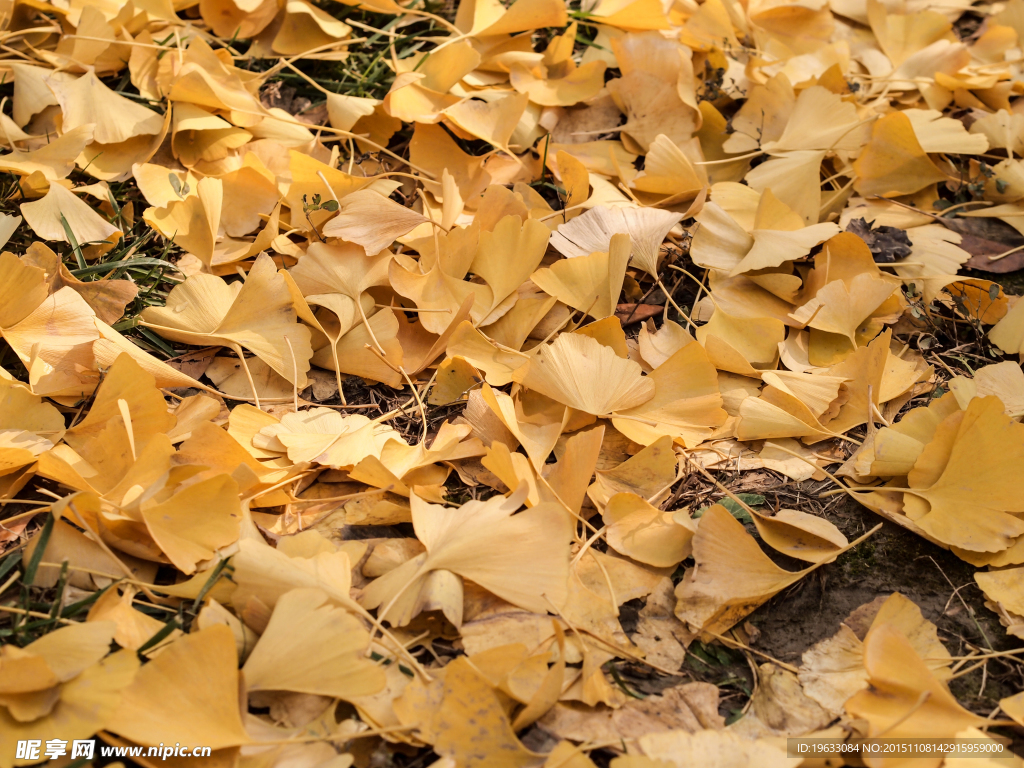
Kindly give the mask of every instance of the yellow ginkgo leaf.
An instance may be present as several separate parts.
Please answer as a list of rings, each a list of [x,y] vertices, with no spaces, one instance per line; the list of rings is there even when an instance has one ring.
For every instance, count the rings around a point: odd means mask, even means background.
[[[542,756],[529,751],[517,738],[505,712],[499,692],[481,674],[470,659],[459,659],[448,666],[439,695],[439,700],[427,726],[420,732],[430,734],[429,740],[437,753],[454,764],[471,768],[482,768],[493,765],[500,765],[504,768],[531,768],[537,765]]]
[[[359,620],[343,608],[331,605],[327,593],[316,589],[295,589],[282,596],[277,602],[268,624],[242,669],[249,691],[280,690],[343,698],[371,695],[381,690],[385,684],[384,671],[363,653],[369,644],[369,634]]]
[[[869,687],[847,701],[845,707],[850,716],[867,720],[869,737],[883,733],[890,738],[950,738],[970,726],[980,727],[984,722],[983,718],[964,709],[958,704],[944,683],[937,679],[898,627],[891,624],[881,624],[873,627],[864,639],[864,667],[868,676]],[[939,755],[923,764],[938,766],[943,758]]]
[[[547,26],[563,28],[567,23],[567,13],[563,5],[555,0],[517,0],[509,8],[503,8],[481,0],[474,0],[471,2],[461,3],[456,18],[456,26],[461,30],[476,37],[488,37],[496,35],[507,35]]]
[[[988,331],[988,336],[994,344],[1007,354],[1013,354],[1024,355],[1024,306],[1019,301]]]
[[[450,468],[439,463],[482,455],[484,451],[482,443],[475,437],[468,439],[472,430],[467,424],[454,425],[444,421],[428,448],[424,442],[410,446],[399,440],[389,440],[381,450],[380,457],[368,456],[349,472],[351,479],[406,496],[410,495],[412,486],[437,486],[447,478]]]
[[[123,594],[119,594],[117,589],[113,588],[104,593],[90,608],[87,618],[87,622],[114,622],[116,629],[113,638],[116,643],[126,649],[136,650],[142,646],[164,627],[164,623],[132,606],[132,602],[137,590],[131,586],[126,586]],[[181,633],[177,631],[168,636],[168,641],[174,641]]]
[[[869,676],[864,667],[864,638],[873,627],[885,624],[898,629],[907,639],[935,676],[941,680],[949,679],[952,660],[948,651],[938,639],[936,626],[925,618],[916,604],[898,592],[886,598],[879,598],[855,610],[844,622],[834,636],[820,642],[803,654],[799,677],[806,693],[829,711],[837,715],[841,713],[846,702],[856,693],[867,688]]]
[[[550,40],[540,62],[530,65],[522,63],[514,64],[510,70],[510,82],[516,90],[529,96],[531,102],[545,106],[571,106],[594,97],[604,85],[604,73],[607,65],[604,61],[592,60],[578,67],[571,55],[577,32],[577,22],[573,22],[563,35],[556,35]]]
[[[1002,570],[987,572],[975,572],[975,579],[988,601],[986,605],[997,612],[1008,633],[1017,637],[1024,635],[1024,603],[1021,599],[1021,588],[1024,581],[1024,568],[1008,568]]]
[[[223,160],[232,152],[241,148],[253,139],[253,134],[196,105],[190,104],[175,104],[171,125],[172,138],[171,145],[175,158],[187,167],[192,167],[202,162],[213,162]]]
[[[403,367],[410,376],[416,376],[437,361],[442,355],[450,339],[458,328],[470,317],[472,306],[472,298],[469,298],[454,312],[446,326],[438,333],[432,333],[425,329],[422,322],[411,322],[407,314],[401,313],[396,315],[399,325],[398,337],[403,350]]]
[[[238,541],[242,520],[238,485],[232,477],[222,474],[186,487],[162,503],[142,507],[139,514],[155,544],[168,560],[184,573],[189,574],[194,572],[198,563],[212,558],[217,550]]]
[[[155,563],[140,560],[130,556],[119,555],[116,561],[108,548],[104,548],[76,528],[61,520],[56,523],[42,555],[42,562],[62,562],[66,559],[71,566],[90,570],[70,573],[68,583],[80,588],[93,590],[106,583],[106,579],[119,579],[125,572],[118,560],[132,573],[132,577],[145,583],[150,583],[155,576],[157,567]],[[50,587],[56,584],[60,575],[60,566],[40,566],[33,584],[39,586]],[[26,557],[39,545],[39,536],[31,538],[26,548]]]
[[[120,230],[111,224],[69,190],[59,184],[51,184],[49,191],[41,200],[21,204],[21,210],[26,222],[42,240],[68,243],[68,237],[64,225],[64,221],[79,244],[103,241],[116,234],[120,237]]]
[[[595,470],[594,481],[587,492],[592,501],[599,506],[604,506],[612,496],[618,493],[632,493],[650,501],[657,501],[673,483],[676,477],[678,460],[672,446],[672,440],[667,435],[656,441],[614,468]]]
[[[45,300],[49,292],[46,283],[46,275],[43,269],[28,262],[9,252],[5,252],[0,255],[0,309],[0,328],[8,328],[14,326],[25,318]]]
[[[703,161],[698,140],[694,138],[677,144],[663,134],[659,134],[653,140],[646,156],[644,170],[634,178],[631,185],[640,195],[656,201],[662,206],[693,199],[707,184],[707,177],[703,166],[695,164]]]
[[[312,362],[317,366],[382,382],[393,387],[400,387],[404,379],[398,367],[403,367],[404,351],[398,339],[400,325],[394,311],[388,307],[375,312],[365,323],[358,322],[346,331],[339,323],[336,315],[321,316],[323,329],[328,337],[339,338],[338,342],[321,347],[314,352]],[[328,297],[320,294],[315,300],[320,301],[340,296],[336,294]],[[378,351],[378,347],[384,351],[383,360]],[[330,308],[337,307],[337,302],[330,302]]]
[[[614,314],[622,288],[626,267],[630,257],[630,238],[625,234],[616,234],[611,237],[607,252],[598,252],[557,261],[549,268],[539,270],[530,276],[533,282],[543,290],[569,306],[584,312],[596,319],[603,319]]]
[[[705,348],[709,358],[716,368],[742,375],[759,377],[761,369],[771,369],[775,367],[778,359],[778,346],[785,337],[785,328],[782,322],[772,318],[741,318],[718,308],[707,323],[696,330],[695,337]]]
[[[769,516],[753,508],[749,511],[760,536],[768,545],[780,552],[793,558],[813,563],[831,561],[848,543],[847,539],[836,526],[825,518],[792,509],[779,509]]]
[[[779,370],[777,371],[764,371],[761,375],[762,381],[775,388],[786,392],[802,401],[817,418],[827,412],[840,395],[844,381],[842,377]]]
[[[543,504],[513,515],[525,500],[527,488],[523,486],[507,499],[499,495],[485,502],[471,501],[456,510],[429,504],[414,494],[411,498],[413,524],[427,551],[371,583],[363,592],[363,606],[381,609],[380,616],[397,625],[407,624],[421,609],[419,593],[432,573],[446,571],[470,580],[505,600],[528,610],[542,613],[565,602],[567,587],[571,520],[554,506]]]
[[[347,131],[351,130],[361,118],[374,114],[375,107],[380,104],[380,100],[371,98],[359,97],[353,95],[329,93],[325,95],[327,99],[326,104],[329,121],[332,127]]]
[[[800,323],[824,332],[842,335],[848,338],[854,346],[858,346],[857,337],[862,331],[862,326],[893,294],[899,287],[895,282],[866,274],[859,274],[848,284],[841,280],[832,281],[820,289],[813,299],[795,310],[790,316]]]
[[[126,305],[130,303],[138,293],[138,286],[130,280],[110,279],[83,282],[74,277],[56,254],[42,243],[33,243],[22,258],[22,263],[44,269],[50,293],[54,292],[66,286],[70,287],[80,294],[94,311],[98,319],[106,323],[114,323],[123,316]]]
[[[806,256],[814,247],[838,233],[838,226],[829,222],[825,222],[790,231],[777,230],[772,228],[758,229],[752,230],[753,245],[750,250],[731,272],[731,276],[780,266],[785,263]],[[771,190],[765,190],[765,196],[770,195]]]
[[[392,245],[394,241],[410,232],[429,219],[371,190],[357,190],[341,199],[339,213],[324,226],[323,234],[362,246],[368,255],[375,255]]]
[[[180,445],[176,458],[176,462],[208,467],[208,478],[223,474],[232,476],[238,484],[240,492],[253,499],[250,503],[254,506],[269,506],[286,502],[292,496],[281,491],[267,493],[268,489],[277,486],[302,469],[289,466],[280,467],[273,464],[259,462],[228,432],[210,422],[203,422],[192,429],[192,434]]]
[[[858,177],[854,188],[863,195],[873,194],[890,197],[917,192],[931,184],[944,182],[947,178],[935,165],[928,156],[915,135],[913,124],[907,116],[900,112],[894,112],[878,120],[872,127],[872,137],[853,165]]]
[[[273,50],[277,53],[290,56],[325,47],[351,36],[351,28],[339,19],[303,0],[288,0],[284,7],[284,16],[279,29],[272,43]]]
[[[224,599],[229,600],[241,617],[246,618],[250,609],[262,613],[262,623],[252,624],[259,629],[265,627],[271,611],[283,596],[297,589],[315,589],[327,594],[334,603],[355,611],[359,608],[351,597],[352,573],[351,560],[346,552],[329,546],[327,551],[291,554],[253,539],[244,539],[239,542],[239,552],[230,560],[235,569],[233,580],[236,585]]]
[[[245,744],[251,740],[242,724],[239,696],[239,675],[234,636],[226,625],[216,625],[183,636],[171,644],[141,669],[123,695],[119,707],[107,725],[110,730],[139,744],[152,745],[185,739],[217,749]]]
[[[484,279],[493,292],[493,300],[490,316],[483,319],[485,324],[497,319],[495,315],[499,304],[507,300],[536,269],[543,257],[550,235],[550,230],[542,224],[531,219],[520,222],[517,216],[502,216],[491,231],[481,231],[479,249],[472,260],[471,271]]]
[[[640,748],[647,757],[637,758],[646,762],[622,762],[634,758],[619,758],[613,762],[615,768],[661,768],[672,765],[700,765],[712,768],[782,768],[790,763],[785,750],[767,739],[747,739],[728,731],[709,728],[692,733],[685,730],[676,730],[646,734],[639,739]]]
[[[760,147],[767,152],[774,152],[811,149],[857,151],[868,141],[870,130],[868,122],[860,120],[856,107],[851,103],[843,101],[840,96],[819,85],[801,90],[792,108],[782,134],[775,140],[763,142]]]
[[[994,395],[1002,400],[1008,415],[1013,416],[1024,411],[1024,372],[1019,365],[1009,361],[995,363],[976,369],[972,378],[957,376],[950,380],[949,387],[961,409],[965,409],[973,398]]]
[[[350,175],[330,165],[301,152],[293,150],[289,152],[289,169],[291,173],[291,181],[283,202],[293,211],[303,212],[303,196],[310,200],[316,195],[326,198],[336,197],[340,199],[352,192],[374,184],[371,180]],[[308,213],[313,226],[321,227],[332,214],[327,210],[322,209]],[[302,215],[293,217],[291,225],[307,232],[311,225]],[[393,186],[388,189],[387,195],[395,188]]]
[[[57,732],[68,739],[87,739],[108,725],[122,697],[122,693],[139,669],[138,656],[127,649],[107,656],[115,626],[113,622],[93,622],[64,627],[50,633],[21,649],[9,644],[4,647],[0,661],[7,687],[0,705],[0,749],[14,749],[19,741],[47,739],[47,735]],[[19,760],[7,758],[6,765],[12,765]],[[47,677],[51,683],[47,687],[32,688],[46,683]],[[80,640],[85,647],[80,649],[76,640]],[[60,660],[65,653],[69,658]]]
[[[460,129],[512,155],[509,142],[529,102],[529,95],[516,93],[499,96],[490,102],[475,98],[467,98],[445,109],[442,114]]]
[[[682,326],[668,319],[657,331],[651,332],[646,325],[642,326],[637,341],[637,350],[644,363],[653,368],[657,368],[681,349],[694,341],[694,337]]]
[[[904,512],[917,525],[938,539],[959,548],[976,552],[997,552],[1010,546],[1018,536],[1024,535],[1024,523],[1011,512],[1024,512],[1021,482],[1010,468],[1024,458],[1024,426],[1006,416],[1002,403],[997,397],[973,399],[965,411],[955,411],[937,427],[933,440],[925,447],[908,476],[907,482],[912,491],[904,496]]]
[[[93,125],[93,141],[106,145],[120,144],[136,136],[159,134],[164,123],[163,116],[112,91],[91,71],[72,81],[59,78],[47,82],[62,110],[64,131],[87,125]]]
[[[664,512],[640,497],[630,493],[619,493],[610,498],[602,513],[607,526],[606,536],[609,546],[618,552],[635,560],[661,568],[675,567],[692,553],[693,531],[674,521],[672,512]]]
[[[493,386],[502,386],[511,383],[514,372],[528,362],[529,358],[526,354],[505,347],[487,338],[468,321],[462,321],[450,336],[447,348],[448,355],[461,357],[484,374],[487,382]]]
[[[589,337],[579,334],[562,334],[552,343],[543,347],[533,356],[528,364],[513,373],[515,381],[556,401],[581,411],[595,415],[604,415],[638,406],[652,398],[656,392],[653,380],[643,376],[640,366],[633,361],[620,359],[612,349]]]
[[[120,355],[126,354],[132,357],[143,369],[153,376],[158,387],[192,387],[203,390],[209,390],[209,387],[190,377],[175,368],[147,353],[105,323],[95,317],[94,324],[100,336],[93,344],[93,354],[97,363],[104,368],[113,364]]]
[[[517,291],[541,262],[550,233],[547,227],[532,219],[524,221],[517,215],[502,215],[490,231],[481,231],[476,227],[453,229],[443,241],[439,240],[441,249],[432,264],[394,261],[390,269],[390,281],[396,292],[416,302],[418,308],[432,311],[421,313],[420,322],[430,332],[441,333],[449,328],[451,317],[466,301],[473,299],[471,315],[476,325],[489,325],[510,311],[517,299]],[[483,279],[485,284],[463,279],[470,270]]]
[[[536,409],[527,417],[522,399],[516,400],[500,391],[485,385],[481,390],[482,397],[493,413],[525,450],[538,472],[542,469],[555,446],[568,421],[570,414],[564,406],[548,401],[549,407],[542,409]]]
[[[819,420],[803,401],[786,391],[769,385],[763,388],[758,397],[747,397],[741,400],[738,410],[739,422],[736,428],[736,437],[741,440],[770,439],[793,437],[821,440],[834,435],[826,426],[822,426]]]
[[[144,220],[166,238],[173,239],[175,243],[199,259],[208,267],[212,264],[218,237],[223,203],[223,184],[219,179],[205,178],[196,183],[196,194],[177,200],[173,200],[164,208],[150,208],[144,214]]]
[[[867,347],[861,347],[851,354],[844,360],[828,369],[828,375],[845,378],[846,400],[835,417],[827,421],[827,413],[822,417],[827,428],[834,432],[843,432],[877,417],[876,411],[882,404],[899,396],[908,390],[930,370],[922,360],[909,357],[902,359],[889,350],[892,334],[888,329],[872,341]]]
[[[714,428],[722,426],[728,417],[723,409],[718,374],[705,351],[698,343],[691,343],[678,350],[646,377],[655,383],[655,396],[638,406],[617,411],[613,418],[613,424],[618,430],[635,441],[650,445],[664,435],[669,435],[689,446],[694,446],[710,435]]]
[[[437,368],[437,376],[434,384],[431,388],[427,402],[432,405],[448,405],[463,402],[470,391],[479,386],[484,380],[484,375],[462,357],[455,356],[446,358]]]
[[[312,329],[315,335],[325,336],[330,342],[326,349],[322,347],[314,351],[314,363],[321,364],[316,360],[318,353],[322,358],[325,351],[330,353],[332,365],[326,366],[334,369],[339,393],[343,393],[340,351],[341,341],[350,331],[357,330],[355,336],[364,335],[374,342],[374,349],[380,344],[386,356],[398,361],[393,336],[395,332],[394,323],[386,322],[388,315],[384,314],[361,324],[360,319],[374,312],[372,296],[368,293],[357,293],[359,306],[354,299],[343,293],[315,293],[305,297],[294,279],[293,274],[281,269],[279,273],[285,281],[290,293],[299,319]],[[376,333],[371,337],[369,333],[383,322],[388,326],[388,333],[384,335],[384,346]],[[375,367],[401,364],[390,360],[381,360],[378,356],[379,363],[370,363]],[[269,375],[284,384],[288,383],[268,368]],[[352,365],[352,357],[346,356],[346,365]],[[320,289],[319,281],[314,280],[315,290]],[[392,373],[399,374],[397,368]],[[217,383],[223,389],[225,385]],[[330,286],[323,286],[324,291]]]
[[[307,411],[285,414],[278,423],[263,427],[253,438],[253,447],[284,453],[294,462],[313,462],[338,468],[353,466],[370,454],[379,458],[384,445],[390,440],[405,442],[395,430],[388,425],[375,422],[360,414],[344,415],[328,408],[315,408]]]
[[[249,38],[259,33],[272,21],[279,11],[278,3],[261,0],[201,0],[199,10],[204,20],[218,36],[229,36],[236,35],[241,38]]]
[[[613,234],[629,234],[631,246],[631,263],[653,276],[657,277],[661,245],[667,234],[682,218],[680,214],[653,208],[610,208],[603,206],[596,206],[559,227],[551,237],[551,245],[569,259],[608,250]]]
[[[152,376],[142,369],[134,359],[127,355],[120,355],[108,371],[94,396],[93,405],[88,414],[67,432],[65,439],[66,443],[77,451],[87,450],[87,443],[100,435],[110,420],[119,416],[130,420],[133,444],[137,452],[144,450],[150,439],[171,429],[175,423],[175,417],[168,412],[166,403]]]
[[[0,474],[6,474],[32,463],[39,454],[53,447],[63,436],[65,429],[64,418],[53,405],[43,402],[20,383],[0,379],[0,423],[3,427],[1,434],[3,443],[0,449]]]
[[[466,302],[470,302],[474,323],[481,323],[494,305],[501,306],[501,302],[496,302],[493,292],[489,286],[478,283],[472,283],[445,273],[440,259],[425,273],[418,272],[412,264],[404,264],[396,259],[389,265],[389,280],[396,293],[413,301],[421,312],[420,323],[425,330],[438,334],[447,327],[449,318]]]
[[[54,397],[78,397],[93,390],[99,378],[93,364],[93,345],[100,337],[92,309],[76,291],[69,287],[65,287],[46,297],[31,312],[9,327],[0,326],[1,334],[28,369],[30,387],[36,394]],[[19,315],[32,293],[13,302],[12,310]]]
[[[856,544],[859,540],[835,552],[833,557],[819,562],[802,571],[792,572],[781,569],[766,556],[739,522],[721,505],[715,504],[702,516],[692,543],[696,566],[688,570],[676,590],[676,615],[695,632],[722,633],[780,591]]]
[[[969,132],[962,122],[945,116],[938,110],[907,109],[901,113],[910,120],[915,135],[923,150],[928,153],[949,153],[984,154],[989,148],[988,138],[981,132]]]
[[[861,476],[900,477],[908,475],[924,448],[934,437],[939,424],[948,416],[960,408],[953,393],[948,393],[923,407],[915,408],[905,413],[901,419],[890,427],[883,427],[867,437],[863,447],[856,455],[855,472]]]
[[[307,250],[299,262],[289,273],[304,296],[311,297],[329,294],[341,294],[356,302],[366,290],[372,287],[386,285],[388,280],[388,268],[393,255],[390,251],[383,250],[366,257],[361,247],[347,243],[326,244],[314,242]]]
[[[14,85],[14,94],[12,116],[16,125],[24,127],[33,116],[48,106],[56,106],[58,102],[47,80],[71,82],[75,80],[75,76],[68,72],[53,71],[47,68],[18,61],[13,63],[11,67]]]
[[[202,345],[223,343],[239,352],[243,347],[250,350],[286,379],[300,388],[306,387],[306,374],[312,354],[309,329],[296,322],[296,312],[287,286],[269,256],[264,255],[256,260],[244,283],[229,284],[213,275],[194,275],[171,291],[164,308],[148,307],[142,314],[144,324],[170,340]]]
[[[718,204],[719,196],[713,192],[715,199],[707,203],[696,217],[700,224],[691,242],[691,256],[695,264],[705,268],[731,272],[738,265],[753,246],[753,240],[748,230],[735,219],[730,211]],[[749,229],[753,228],[752,220]]]
[[[65,179],[75,167],[77,160],[92,140],[92,125],[85,125],[68,131],[39,148],[29,151],[15,150],[0,157],[0,170],[24,177],[31,177],[37,179],[36,183],[43,187],[46,181],[53,181]]]
[[[21,649],[5,646],[3,666],[9,676],[3,683],[3,693],[23,693],[40,690],[71,680],[107,655],[115,627],[110,621],[97,623],[67,626],[38,639]]]

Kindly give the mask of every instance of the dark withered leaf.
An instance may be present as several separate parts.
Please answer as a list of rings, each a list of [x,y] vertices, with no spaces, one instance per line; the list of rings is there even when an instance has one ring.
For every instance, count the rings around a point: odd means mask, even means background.
[[[899,259],[907,257],[911,254],[911,242],[905,230],[894,227],[882,225],[874,227],[863,218],[850,220],[847,230],[859,236],[865,241],[872,253],[874,261],[878,263],[891,263]]]

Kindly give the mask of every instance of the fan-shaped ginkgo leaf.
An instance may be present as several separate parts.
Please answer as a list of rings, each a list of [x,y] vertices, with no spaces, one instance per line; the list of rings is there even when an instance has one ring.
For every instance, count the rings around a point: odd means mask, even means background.
[[[227,625],[216,625],[180,637],[141,669],[122,697],[120,707],[107,725],[110,730],[139,744],[152,745],[185,739],[217,749],[248,743],[250,739],[242,723],[239,698],[239,675],[234,637]]]
[[[385,684],[384,670],[363,654],[369,644],[369,634],[361,622],[344,608],[332,605],[326,592],[315,589],[295,589],[282,596],[277,602],[268,624],[242,669],[249,691],[288,691],[343,698],[371,695],[383,689]]]
[[[243,347],[250,350],[286,379],[300,388],[306,387],[306,374],[312,354],[309,329],[296,322],[296,312],[287,286],[269,256],[264,255],[257,259],[244,282],[229,284],[215,275],[195,274],[169,293],[166,307],[146,309],[141,316],[144,324],[170,340],[200,345],[223,344],[240,351]]]
[[[121,232],[75,194],[60,184],[53,183],[44,197],[36,201],[23,203],[20,208],[26,222],[41,240],[69,243],[65,223],[79,244],[104,241],[116,235],[120,238]]]
[[[551,237],[551,245],[568,258],[579,257],[608,250],[612,236],[616,234],[629,234],[631,246],[631,263],[653,276],[657,276],[661,246],[668,232],[682,219],[683,215],[654,208],[610,208],[603,206],[597,206],[561,226]]]
[[[371,190],[357,190],[341,199],[339,213],[324,226],[322,234],[362,246],[367,255],[374,255],[384,250],[399,238],[407,234],[421,224],[427,222],[427,218]]]
[[[639,365],[632,361],[620,359],[612,349],[589,337],[579,334],[562,334],[552,343],[541,348],[524,367],[514,371],[514,380],[559,402],[590,414],[604,415],[638,406],[652,398],[655,392],[655,382],[643,375]]]
[[[881,624],[871,629],[864,641],[864,666],[868,675],[869,687],[853,696],[846,704],[846,710],[850,715],[867,721],[870,735],[885,733],[888,738],[949,738],[972,726],[979,727],[985,722],[984,718],[961,708],[944,683],[937,679],[901,631],[893,624]],[[940,755],[929,763],[938,766]]]
[[[908,485],[914,491],[905,495],[904,512],[916,524],[940,540],[962,549],[980,552],[995,552],[1007,548],[1019,536],[1024,535],[1024,523],[1012,512],[1024,512],[1024,478],[1012,470],[1024,457],[1024,426],[1006,416],[1002,403],[997,397],[990,397],[972,399],[965,411],[956,411],[939,424],[932,441],[925,447],[908,476]]]
[[[792,572],[781,569],[766,556],[739,522],[721,505],[715,504],[702,516],[692,546],[696,566],[687,571],[682,582],[676,587],[676,615],[696,632],[722,633],[764,602],[832,558],[821,561],[801,571]],[[857,544],[859,540],[835,552],[834,557]]]
[[[596,319],[602,319],[614,315],[630,255],[630,240],[626,234],[617,234],[612,236],[607,252],[596,252],[588,255],[557,261],[550,267],[539,270],[531,276],[532,281],[543,290],[569,306],[584,312]]]
[[[263,427],[253,439],[254,446],[261,449],[285,452],[293,462],[313,462],[338,468],[355,465],[368,455],[379,457],[384,445],[390,440],[405,442],[391,426],[372,421],[361,414],[344,415],[328,408],[317,408],[302,412],[284,414],[279,423]]]
[[[422,609],[418,596],[432,573],[447,571],[470,580],[509,602],[531,611],[545,613],[550,607],[562,605],[567,595],[569,544],[571,537],[570,518],[549,504],[542,504],[514,515],[525,499],[527,488],[523,486],[509,497],[495,496],[485,502],[473,501],[455,509],[429,504],[415,495],[411,497],[413,524],[427,551],[374,581],[363,591],[363,604],[369,608],[381,608],[380,616],[400,626],[407,623]]]

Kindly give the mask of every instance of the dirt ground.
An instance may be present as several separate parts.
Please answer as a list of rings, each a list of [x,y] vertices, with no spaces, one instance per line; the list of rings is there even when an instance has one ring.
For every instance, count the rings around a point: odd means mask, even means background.
[[[975,568],[949,552],[892,523],[886,521],[878,532],[830,565],[822,567],[757,610],[749,619],[761,632],[757,646],[783,661],[799,664],[800,655],[811,646],[835,633],[843,619],[856,608],[882,595],[900,592],[919,606],[926,618],[938,625],[940,638],[955,656],[964,651],[963,643],[1000,650],[1022,645],[1007,635],[995,614],[984,606],[983,595],[973,579]],[[851,539],[882,522],[881,518],[848,498],[825,514]],[[997,699],[1020,690],[1024,679],[1004,681],[991,677],[983,691],[973,685],[975,699],[982,705],[994,707]],[[953,682],[971,690],[970,675]],[[786,566],[799,566],[796,560]]]
[[[761,606],[745,620],[756,629],[751,634],[751,648],[797,667],[803,653],[815,644],[835,634],[846,617],[858,607],[898,591],[918,605],[926,618],[937,625],[940,639],[954,656],[968,655],[972,648],[1003,650],[1021,647],[1024,643],[1008,635],[995,614],[985,607],[983,595],[973,579],[974,568],[949,552],[892,523],[886,522],[853,500],[844,498],[826,506],[822,513],[851,540],[882,523],[875,534],[833,562],[823,566]],[[692,679],[716,683],[722,690],[721,715],[736,717],[751,691],[752,673],[746,660],[737,652],[696,645],[689,650],[709,663],[688,659],[683,678],[668,678],[631,664],[622,674],[636,690],[651,694]],[[950,689],[963,706],[987,717],[996,707],[999,699],[1024,690],[1024,666],[1017,662],[993,659],[984,667],[951,680]],[[828,488],[828,484],[811,482],[790,485],[786,491],[798,490],[811,497]],[[996,729],[1014,741],[1014,752],[1024,753],[1024,729]],[[779,566],[795,571],[807,565],[764,548]],[[636,619],[627,603],[621,620],[628,633]]]

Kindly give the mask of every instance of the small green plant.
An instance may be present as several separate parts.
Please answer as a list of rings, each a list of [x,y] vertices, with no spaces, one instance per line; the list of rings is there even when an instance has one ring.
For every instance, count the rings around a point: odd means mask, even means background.
[[[337,200],[330,200],[322,201],[321,194],[314,194],[311,201],[303,194],[303,212],[307,221],[315,234],[322,242],[326,242],[311,219],[310,214],[315,211],[322,211],[335,212],[339,210],[339,204]]]

